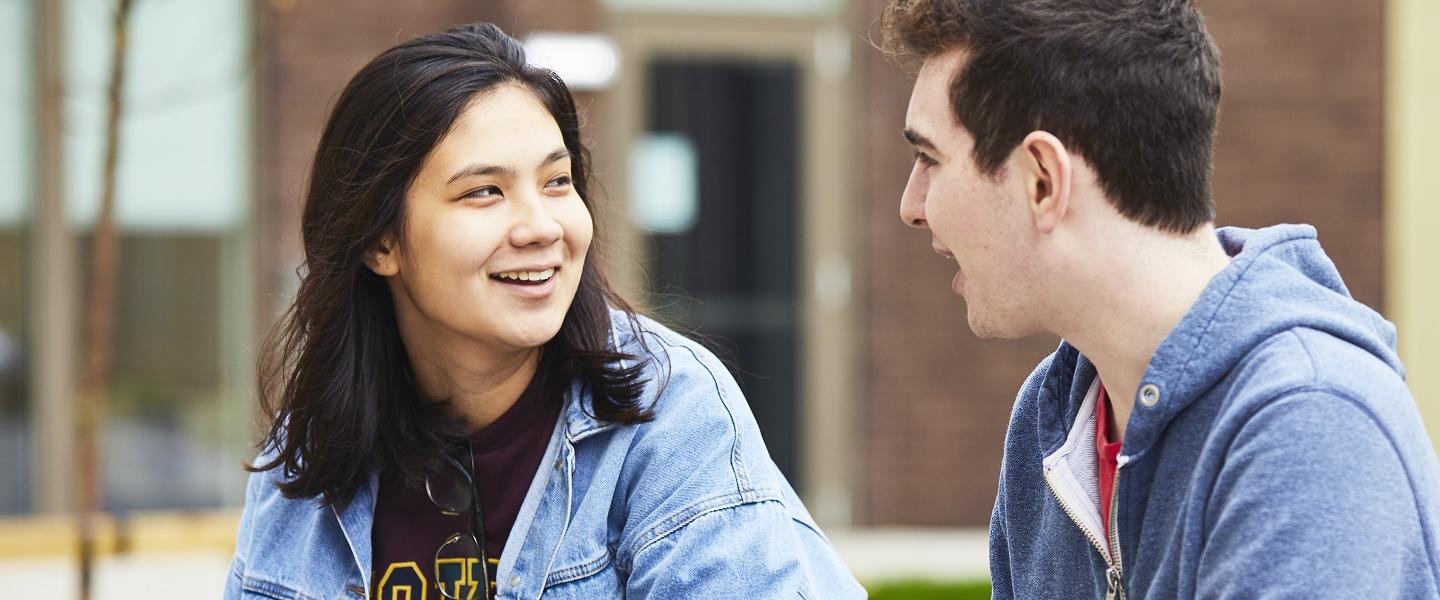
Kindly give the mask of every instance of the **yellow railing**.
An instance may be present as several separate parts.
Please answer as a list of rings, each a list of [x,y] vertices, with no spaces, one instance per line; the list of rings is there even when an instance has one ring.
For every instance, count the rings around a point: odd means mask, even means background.
[[[122,517],[102,514],[97,520],[97,551],[101,556],[170,552],[218,551],[229,553],[234,550],[235,534],[240,514],[238,509],[207,511],[163,511],[128,514]],[[0,559],[77,555],[79,546],[78,526],[74,515],[38,515],[34,516],[0,518]]]

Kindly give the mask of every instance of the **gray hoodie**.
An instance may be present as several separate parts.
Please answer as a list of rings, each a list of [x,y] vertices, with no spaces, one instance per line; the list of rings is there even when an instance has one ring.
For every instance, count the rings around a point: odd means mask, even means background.
[[[1121,451],[1110,531],[1101,531],[1094,438],[1096,369],[1076,348],[1064,343],[1033,372],[1019,394],[1008,430],[998,494],[990,529],[990,556],[995,598],[1288,598],[1440,598],[1440,465],[1407,387],[1395,347],[1395,328],[1377,313],[1352,299],[1310,226],[1286,225],[1259,230],[1220,229],[1219,240],[1233,258],[1156,350],[1142,378]]]

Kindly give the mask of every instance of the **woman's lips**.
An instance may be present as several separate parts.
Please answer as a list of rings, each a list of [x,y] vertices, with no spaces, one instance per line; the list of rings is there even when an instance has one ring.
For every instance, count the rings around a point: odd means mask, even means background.
[[[543,269],[525,269],[498,273],[490,275],[490,279],[500,285],[506,290],[523,298],[537,299],[546,297],[554,291],[559,271],[559,267],[550,267]]]

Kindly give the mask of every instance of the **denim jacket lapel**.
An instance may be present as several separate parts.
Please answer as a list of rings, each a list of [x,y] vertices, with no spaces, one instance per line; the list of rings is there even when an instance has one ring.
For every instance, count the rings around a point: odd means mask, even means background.
[[[369,598],[371,594],[372,529],[378,484],[378,473],[372,473],[364,486],[359,487],[350,502],[342,509],[337,507],[333,508],[341,530],[354,556],[356,570],[353,575],[358,575],[359,582],[351,582],[349,587],[353,590],[357,586],[364,591],[364,597]]]
[[[549,566],[541,561],[548,561],[558,547],[570,520],[570,477],[573,467],[573,452],[565,434],[566,411],[562,411],[541,463],[517,515],[501,557],[497,572],[498,599],[536,598],[540,595]],[[572,393],[567,394],[567,404],[577,401],[572,385]]]

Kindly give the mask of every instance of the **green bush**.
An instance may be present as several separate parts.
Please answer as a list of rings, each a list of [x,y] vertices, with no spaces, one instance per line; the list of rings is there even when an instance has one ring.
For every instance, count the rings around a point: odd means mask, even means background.
[[[904,581],[882,582],[868,587],[870,600],[987,600],[991,598],[991,588],[989,583],[984,581],[946,582],[915,580],[913,581]]]

